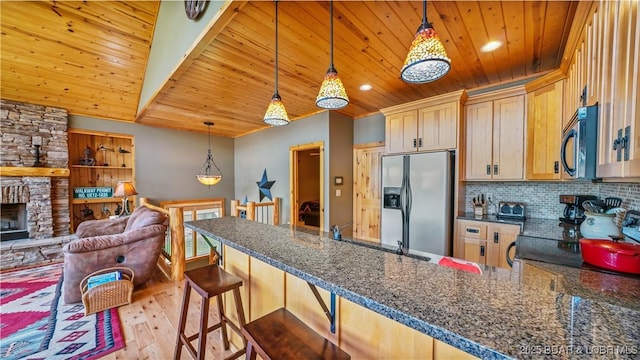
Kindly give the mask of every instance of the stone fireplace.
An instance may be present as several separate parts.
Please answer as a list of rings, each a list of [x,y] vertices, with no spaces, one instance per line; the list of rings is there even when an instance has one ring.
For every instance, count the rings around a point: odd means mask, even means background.
[[[65,109],[0,100],[0,121],[1,125],[0,148],[2,155],[0,159],[0,203],[1,211],[0,233],[2,240],[16,240],[25,239],[40,240],[70,234],[67,126],[69,118]],[[36,158],[36,148],[40,158]],[[38,162],[42,166],[34,166]]]

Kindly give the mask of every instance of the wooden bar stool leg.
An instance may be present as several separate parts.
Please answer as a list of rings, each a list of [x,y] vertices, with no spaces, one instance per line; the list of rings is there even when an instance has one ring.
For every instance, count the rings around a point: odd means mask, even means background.
[[[204,296],[202,299],[201,309],[200,326],[200,330],[198,338],[199,343],[198,352],[197,356],[199,360],[204,360],[205,356],[206,338],[208,334],[208,320],[209,312],[210,298]]]
[[[222,294],[221,294],[217,296],[218,309],[219,321],[222,322],[221,327],[221,331],[223,343],[224,350],[228,350],[230,346],[227,332],[226,323],[223,321],[226,319],[224,311],[222,298]]]
[[[178,359],[181,357],[181,353],[183,342],[182,337],[185,337],[184,332],[186,324],[186,320],[190,298],[191,288],[189,281],[185,281],[181,311],[178,327],[177,335],[176,346],[174,353],[174,359]]]
[[[246,359],[251,360],[256,360],[257,353],[253,347],[253,344],[250,342],[248,342],[246,348]]]
[[[246,323],[244,315],[243,305],[242,302],[239,288],[234,288],[233,291],[235,303],[237,311],[238,321],[238,326],[240,330],[241,331],[243,327],[244,327]],[[246,349],[247,344],[247,340],[243,335],[242,337],[243,341],[245,347]]]

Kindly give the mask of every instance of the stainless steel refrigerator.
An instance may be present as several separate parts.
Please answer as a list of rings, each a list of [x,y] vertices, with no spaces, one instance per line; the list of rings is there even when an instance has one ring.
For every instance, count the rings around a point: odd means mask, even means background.
[[[408,155],[391,155],[382,157],[382,185],[383,191],[381,211],[381,238],[382,244],[390,247],[398,248],[400,240],[404,249],[408,249],[410,253],[420,254],[425,252],[439,255],[452,256],[452,193],[454,153],[449,151],[443,152],[420,153]]]

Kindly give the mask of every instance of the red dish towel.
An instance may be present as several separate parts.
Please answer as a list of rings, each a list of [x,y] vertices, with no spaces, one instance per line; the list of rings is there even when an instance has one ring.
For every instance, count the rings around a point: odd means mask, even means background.
[[[448,257],[443,257],[438,263],[439,265],[453,268],[473,273],[480,274],[482,273],[481,269],[478,264],[459,259]]]

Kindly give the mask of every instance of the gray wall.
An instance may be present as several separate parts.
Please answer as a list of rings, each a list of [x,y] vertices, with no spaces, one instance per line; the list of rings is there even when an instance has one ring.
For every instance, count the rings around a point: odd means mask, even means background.
[[[372,115],[354,120],[354,133],[353,144],[362,144],[381,141],[385,142],[385,119],[383,114],[378,113]]]
[[[184,8],[184,1],[162,0],[160,5],[142,89],[138,107],[138,111],[149,101],[151,97],[169,77],[177,67],[181,60],[186,56],[201,33],[208,30],[211,26],[211,21],[216,15],[224,2],[220,1],[210,1],[199,19],[194,21],[187,18]]]
[[[328,154],[330,167],[328,179],[329,191],[329,226],[336,224],[340,226],[349,223],[353,221],[353,150],[354,128],[354,120],[337,113],[331,111],[329,125],[329,145],[325,150]],[[334,178],[337,176],[343,176],[343,185],[335,185]],[[352,226],[344,229],[343,234],[350,237]],[[336,190],[341,190],[341,196],[336,196]]]
[[[259,201],[257,182],[261,180],[264,169],[267,170],[268,179],[276,181],[271,190],[272,196],[282,198],[281,216],[280,223],[287,223],[291,221],[290,214],[289,147],[291,146],[323,141],[325,146],[325,155],[324,174],[329,174],[329,159],[326,149],[329,144],[329,119],[328,112],[323,112],[297,121],[292,121],[289,125],[280,127],[273,127],[235,139],[235,199],[243,200],[246,196],[249,201]],[[324,197],[323,201],[325,208],[329,204],[328,193],[328,181],[325,181]],[[327,211],[325,211],[325,226],[328,222]]]
[[[209,187],[200,184],[194,177],[200,171],[205,160],[208,146],[207,134],[196,133],[152,127],[140,124],[114,121],[71,115],[69,122],[69,128],[92,130],[133,135],[135,143],[136,188],[140,196],[149,198],[155,202],[170,200],[212,198],[223,197],[227,199],[227,211],[229,207],[229,200],[233,198],[234,192],[234,139],[211,136],[211,147],[214,160],[223,173],[223,179],[219,184]]]

